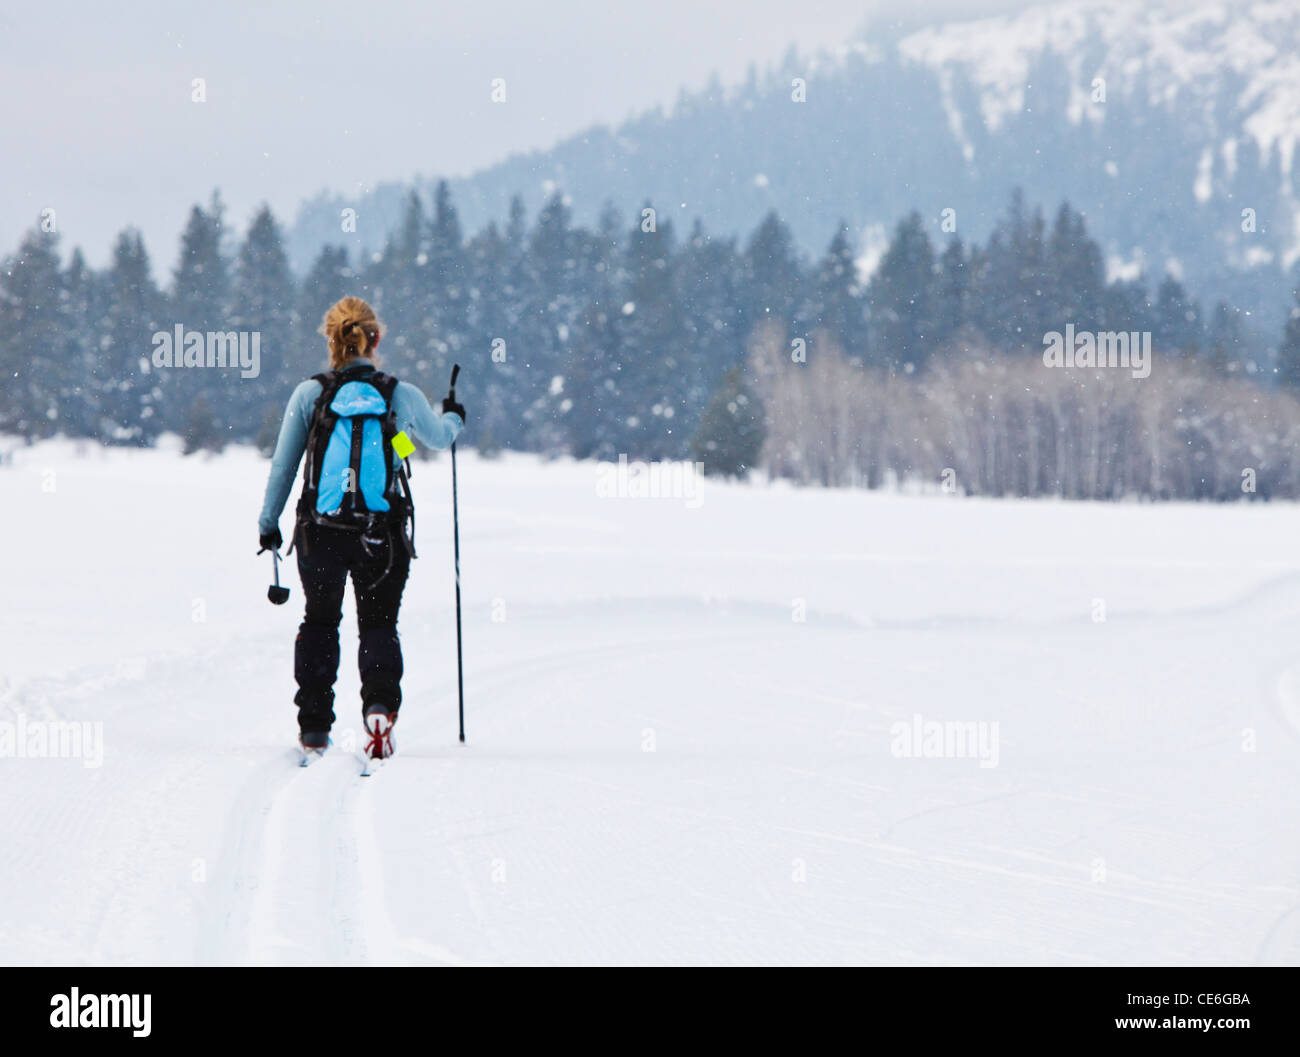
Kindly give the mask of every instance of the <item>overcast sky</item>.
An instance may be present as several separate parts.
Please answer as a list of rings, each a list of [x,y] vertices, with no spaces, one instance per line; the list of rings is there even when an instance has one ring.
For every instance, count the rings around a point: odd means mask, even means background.
[[[324,188],[343,191],[416,175],[464,175],[519,150],[544,147],[595,122],[613,123],[657,103],[671,104],[681,87],[700,87],[715,71],[727,84],[742,78],[748,65],[775,62],[791,43],[806,51],[835,46],[854,36],[872,10],[890,11],[891,4],[862,0],[548,0],[544,3],[492,0],[368,0],[261,0],[200,4],[137,0],[100,4],[59,0],[0,3],[0,96],[6,100],[6,163],[0,167],[0,255],[10,253],[44,208],[53,208],[65,252],[79,244],[94,265],[105,262],[114,235],[129,224],[143,229],[159,278],[169,276],[186,211],[218,186],[228,206],[227,220],[242,231],[257,204],[265,200],[287,224],[303,199]],[[1021,0],[911,0],[893,5],[912,16],[977,15],[1026,5]],[[506,80],[507,105],[493,105],[488,97],[493,78]],[[207,102],[191,102],[193,78],[205,78]]]

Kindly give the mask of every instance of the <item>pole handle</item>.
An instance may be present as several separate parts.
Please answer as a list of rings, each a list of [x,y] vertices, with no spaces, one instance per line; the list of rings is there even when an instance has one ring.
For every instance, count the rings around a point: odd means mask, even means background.
[[[283,605],[289,597],[290,592],[288,588],[281,586],[278,571],[278,565],[280,558],[278,550],[271,549],[273,561],[273,572],[274,582],[268,589],[268,599],[275,605]]]

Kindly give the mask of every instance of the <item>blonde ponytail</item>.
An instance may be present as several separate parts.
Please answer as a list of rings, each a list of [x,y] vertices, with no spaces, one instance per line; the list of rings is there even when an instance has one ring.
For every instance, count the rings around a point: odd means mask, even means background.
[[[338,369],[349,359],[370,356],[382,333],[381,326],[371,306],[361,298],[350,296],[341,299],[326,312],[320,329],[328,343],[331,368]]]

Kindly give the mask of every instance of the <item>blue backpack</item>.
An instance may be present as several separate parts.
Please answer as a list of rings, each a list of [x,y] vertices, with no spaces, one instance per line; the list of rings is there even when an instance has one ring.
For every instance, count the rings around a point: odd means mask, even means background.
[[[405,459],[395,462],[392,442],[397,430],[391,403],[398,379],[375,370],[351,370],[314,375],[323,388],[316,402],[308,433],[304,465],[304,486],[298,506],[298,530],[307,523],[360,532],[363,543],[377,544],[392,536],[394,527],[414,558],[413,535],[414,509],[409,486],[409,462]],[[294,538],[301,546],[305,537],[297,530]]]

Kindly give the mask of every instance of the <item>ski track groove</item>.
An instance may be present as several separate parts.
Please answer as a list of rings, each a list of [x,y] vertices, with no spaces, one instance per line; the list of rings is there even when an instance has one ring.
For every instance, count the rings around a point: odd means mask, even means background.
[[[307,964],[370,964],[365,924],[387,919],[386,911],[369,908],[363,916],[358,897],[371,890],[363,883],[356,786],[363,782],[355,755],[335,745],[325,757],[307,768],[299,767],[297,751],[284,752],[255,767],[227,813],[223,838],[212,873],[216,876],[201,910],[195,961],[204,965],[279,965],[285,952],[294,952]],[[302,855],[294,862],[285,851],[285,843],[311,833],[314,854]],[[365,903],[373,904],[374,894],[366,894]]]
[[[417,938],[402,938],[396,933],[386,904],[383,858],[375,824],[375,776],[362,778],[360,756],[336,746],[323,759],[306,768],[297,767],[296,754],[288,753],[256,768],[239,793],[227,817],[226,832],[214,872],[220,878],[206,904],[197,945],[197,963],[228,965],[408,965],[407,952],[446,965],[475,964],[442,947]],[[309,839],[313,854],[303,854],[304,840]]]
[[[213,869],[216,881],[210,883],[212,894],[207,898],[199,938],[198,963],[208,965],[243,965],[251,958],[254,917],[257,907],[260,866],[267,856],[264,850],[269,822],[279,797],[294,777],[292,753],[286,752],[272,760],[256,766],[252,775],[241,787],[227,816],[222,840]]]

